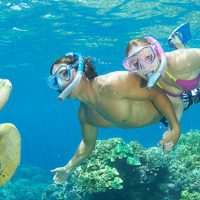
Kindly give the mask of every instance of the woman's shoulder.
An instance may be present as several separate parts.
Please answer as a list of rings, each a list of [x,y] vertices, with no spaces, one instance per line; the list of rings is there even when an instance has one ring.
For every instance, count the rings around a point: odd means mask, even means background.
[[[181,56],[190,55],[195,53],[199,53],[200,55],[200,48],[185,48],[183,49],[177,49],[173,51],[169,52],[166,52],[166,56],[168,57]]]
[[[200,48],[190,48],[186,49],[180,49],[170,52],[166,53],[167,61],[167,63],[168,69],[178,73],[180,73],[178,72],[184,73],[186,69],[186,73],[189,69],[190,71],[198,67],[200,62]]]

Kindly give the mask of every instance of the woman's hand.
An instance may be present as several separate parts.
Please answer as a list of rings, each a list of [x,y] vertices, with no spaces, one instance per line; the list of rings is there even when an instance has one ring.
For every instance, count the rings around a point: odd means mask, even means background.
[[[64,167],[59,167],[52,170],[51,171],[51,172],[55,172],[55,174],[53,178],[54,183],[57,184],[62,184],[66,181],[69,176],[71,171],[67,169],[66,169],[65,165]]]
[[[163,138],[159,143],[163,148],[163,152],[166,153],[167,153],[172,150],[172,149],[177,143],[180,137],[180,131],[169,130],[167,131],[163,134]]]

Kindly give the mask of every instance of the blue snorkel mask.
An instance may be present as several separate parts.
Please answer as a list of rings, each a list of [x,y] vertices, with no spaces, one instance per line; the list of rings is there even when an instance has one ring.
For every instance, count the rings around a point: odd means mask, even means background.
[[[79,83],[82,77],[82,76],[84,69],[84,61],[81,55],[79,54],[69,52],[69,53],[66,54],[66,56],[72,56],[77,58],[78,59],[75,63],[71,64],[68,65],[64,63],[59,65],[57,70],[48,78],[48,83],[49,87],[61,93],[58,98],[58,100],[63,101],[67,98]],[[72,75],[71,70],[75,68],[77,68],[78,65],[78,68],[75,76]],[[62,75],[67,75],[67,78]]]

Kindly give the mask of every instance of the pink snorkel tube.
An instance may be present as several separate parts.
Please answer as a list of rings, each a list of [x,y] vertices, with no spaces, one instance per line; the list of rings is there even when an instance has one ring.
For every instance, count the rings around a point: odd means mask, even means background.
[[[160,57],[161,63],[157,70],[148,74],[148,79],[147,88],[150,89],[154,86],[162,74],[167,65],[166,58],[165,54],[159,42],[152,37],[148,36],[146,37],[145,37],[151,44],[155,45],[157,53],[157,56]]]

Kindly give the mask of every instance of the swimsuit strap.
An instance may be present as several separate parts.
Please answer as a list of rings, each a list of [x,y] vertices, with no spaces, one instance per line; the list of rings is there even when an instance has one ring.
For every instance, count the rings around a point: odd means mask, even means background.
[[[175,97],[180,97],[178,96],[182,95],[182,93],[180,94],[175,94],[168,91],[159,83],[159,81],[156,83],[158,87],[162,89],[164,93],[170,96]],[[174,77],[169,73],[165,70],[165,72],[169,77],[175,81],[177,81],[175,79],[177,78]]]
[[[174,81],[175,83],[177,80],[177,78],[173,76],[173,75],[166,70],[164,70],[164,71],[168,77]]]
[[[159,81],[156,83],[159,88],[163,89],[163,87],[159,82]]]
[[[177,78],[175,77],[170,73],[166,70],[164,70],[164,74],[165,72],[167,76],[175,82],[177,81]],[[157,86],[161,88],[162,90],[163,88],[163,87],[159,82],[158,80],[157,82]]]

